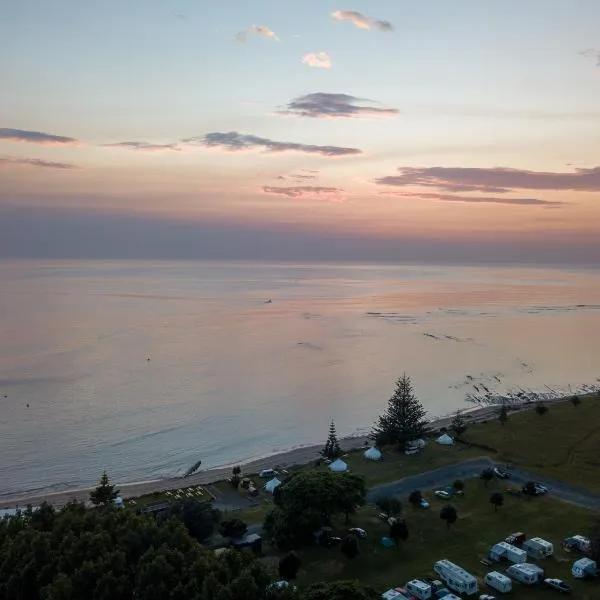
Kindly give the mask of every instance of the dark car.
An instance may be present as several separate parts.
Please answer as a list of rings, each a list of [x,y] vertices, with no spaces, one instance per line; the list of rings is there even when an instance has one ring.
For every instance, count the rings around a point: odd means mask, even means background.
[[[498,478],[503,479],[508,479],[511,477],[511,473],[499,467],[495,467],[493,470],[494,475]]]
[[[526,541],[527,537],[525,533],[521,532],[517,532],[512,534],[505,538],[505,542],[514,546],[520,546]]]
[[[525,484],[522,488],[522,493],[532,496],[539,496],[544,495],[548,492],[548,488],[536,482],[532,482],[530,481]]]
[[[566,594],[570,594],[572,590],[571,586],[564,581],[560,579],[554,578],[548,578],[543,581],[544,585],[557,591]]]

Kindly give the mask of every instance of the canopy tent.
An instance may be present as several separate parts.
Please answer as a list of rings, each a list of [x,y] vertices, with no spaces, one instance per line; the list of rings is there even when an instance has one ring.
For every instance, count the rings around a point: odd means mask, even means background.
[[[375,447],[371,447],[364,452],[364,457],[369,460],[378,461],[376,460],[381,460],[382,456],[382,453]]]
[[[274,490],[282,483],[279,479],[275,477],[267,482],[264,486],[264,490],[270,493],[274,493]]]
[[[348,466],[343,460],[339,459],[337,459],[329,465],[329,469],[334,472],[344,472],[348,470]]]
[[[453,438],[449,435],[445,433],[438,437],[436,441],[438,444],[445,445],[452,445],[455,443],[454,442]]]

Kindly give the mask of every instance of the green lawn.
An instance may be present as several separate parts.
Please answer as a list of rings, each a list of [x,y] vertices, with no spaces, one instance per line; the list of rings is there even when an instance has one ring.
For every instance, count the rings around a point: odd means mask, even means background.
[[[471,425],[463,437],[466,441],[493,447],[499,452],[490,455],[501,462],[513,464],[534,472],[600,493],[600,407],[600,399],[594,397],[584,398],[581,405],[575,407],[570,403],[551,405],[547,414],[541,416],[532,410],[511,415],[505,427],[496,419],[484,424]]]
[[[537,562],[546,568],[548,576],[562,577],[574,584],[573,597],[582,600],[600,599],[600,582],[573,582],[570,573],[570,565],[577,555],[565,554],[560,548],[562,539],[574,533],[587,533],[591,522],[592,513],[571,505],[559,502],[548,497],[528,500],[505,496],[505,504],[496,514],[488,499],[496,484],[502,490],[502,482],[492,482],[487,490],[480,479],[468,480],[464,497],[451,501],[459,512],[459,520],[448,531],[445,523],[439,517],[439,510],[445,504],[428,494],[431,499],[431,509],[425,510],[405,506],[405,515],[410,533],[410,539],[398,549],[385,549],[380,544],[380,537],[387,534],[388,527],[376,517],[376,510],[372,507],[364,507],[354,518],[351,526],[360,526],[368,531],[368,538],[361,541],[361,554],[352,561],[345,559],[338,548],[327,549],[314,546],[300,552],[303,563],[298,582],[300,587],[316,581],[356,578],[383,591],[404,584],[411,578],[433,576],[432,566],[437,559],[448,558],[481,578],[491,569],[504,570],[508,563],[489,568],[479,562],[487,553],[488,547],[516,531],[525,531],[529,537],[539,536],[554,542],[556,557]],[[517,584],[513,596],[518,599],[546,598],[556,593],[550,591],[532,590]],[[342,535],[347,527],[341,518],[336,524],[336,533]]]

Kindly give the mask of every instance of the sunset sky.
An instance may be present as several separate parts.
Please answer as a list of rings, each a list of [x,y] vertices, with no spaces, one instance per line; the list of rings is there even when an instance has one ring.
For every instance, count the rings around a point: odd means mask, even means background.
[[[0,3],[0,257],[251,258],[314,260],[426,260],[600,263],[600,4],[599,0],[356,0],[351,5],[329,0],[145,0],[141,1],[22,0]]]

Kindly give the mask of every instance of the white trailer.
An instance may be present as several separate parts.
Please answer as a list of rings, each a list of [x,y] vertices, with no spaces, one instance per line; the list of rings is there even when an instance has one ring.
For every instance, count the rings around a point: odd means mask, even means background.
[[[477,593],[478,589],[477,579],[465,570],[448,560],[444,559],[436,562],[433,568],[447,586],[454,591],[461,594],[471,595]]]
[[[500,542],[491,547],[489,555],[489,558],[494,561],[499,561],[505,558],[514,564],[524,563],[527,559],[527,552],[524,550],[505,542]]]
[[[490,587],[501,593],[506,593],[511,592],[512,588],[512,580],[507,576],[496,571],[492,571],[487,574],[484,579],[484,582]]]
[[[596,561],[589,558],[581,558],[573,563],[571,571],[573,576],[578,579],[584,579],[588,577],[596,577],[598,574],[598,569]]]
[[[542,559],[553,555],[554,551],[553,544],[539,537],[535,537],[527,540],[523,543],[523,548],[527,553],[528,556],[535,559]]]
[[[537,583],[543,579],[543,569],[536,565],[529,563],[524,563],[520,564],[515,564],[510,566],[505,572],[508,577],[526,585],[532,585]]]

